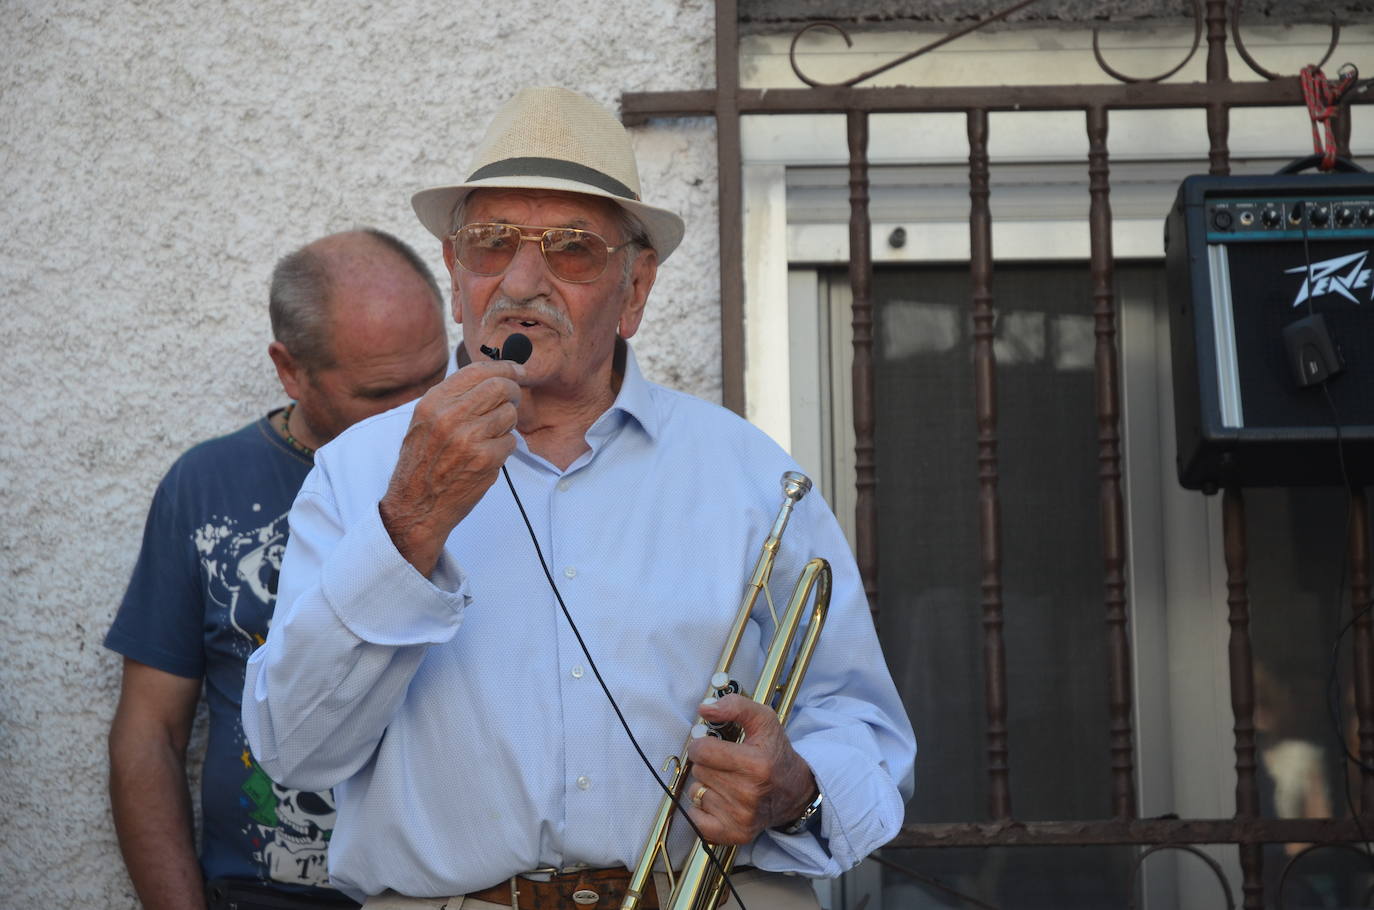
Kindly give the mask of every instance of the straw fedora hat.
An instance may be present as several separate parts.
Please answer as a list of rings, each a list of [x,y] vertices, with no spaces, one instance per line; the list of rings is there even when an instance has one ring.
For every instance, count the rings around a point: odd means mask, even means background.
[[[584,95],[559,87],[524,88],[496,114],[475,153],[465,183],[423,190],[412,196],[412,206],[424,226],[441,240],[453,230],[452,218],[458,203],[472,191],[486,187],[569,191],[610,199],[643,222],[660,263],[679,245],[685,229],[682,219],[671,211],[642,203],[637,168],[628,132],[607,109]]]

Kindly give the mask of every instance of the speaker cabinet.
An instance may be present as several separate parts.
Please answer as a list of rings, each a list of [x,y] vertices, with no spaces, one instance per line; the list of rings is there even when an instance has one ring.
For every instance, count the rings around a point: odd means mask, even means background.
[[[1183,181],[1165,225],[1178,473],[1182,486],[1214,493],[1219,487],[1329,485],[1342,483],[1342,466],[1353,484],[1374,481],[1374,279],[1374,174],[1349,173],[1275,176],[1193,176]],[[1325,382],[1315,380],[1325,365],[1336,370]]]

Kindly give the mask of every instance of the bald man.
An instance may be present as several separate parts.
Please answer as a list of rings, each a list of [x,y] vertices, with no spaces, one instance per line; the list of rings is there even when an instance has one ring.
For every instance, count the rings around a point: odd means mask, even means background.
[[[364,229],[324,237],[281,259],[273,273],[269,306],[274,338],[267,350],[291,403],[226,436],[199,444],[177,459],[154,496],[138,561],[105,645],[124,656],[122,691],[109,736],[111,802],[120,845],[133,884],[146,910],[357,907],[329,886],[325,853],[335,817],[332,794],[287,789],[272,782],[251,757],[239,718],[245,659],[268,635],[287,532],[287,513],[321,446],[355,422],[415,399],[444,377],[449,359],[442,298],[432,274],[410,247],[383,231]],[[203,768],[201,849],[198,856],[185,766],[187,745],[203,684],[209,713],[208,744]]]

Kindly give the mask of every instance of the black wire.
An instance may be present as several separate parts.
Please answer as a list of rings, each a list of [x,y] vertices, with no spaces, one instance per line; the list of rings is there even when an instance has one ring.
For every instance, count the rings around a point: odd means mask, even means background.
[[[1309,241],[1308,220],[1311,203],[1303,203],[1305,210],[1301,216],[1302,228],[1302,235],[1306,269],[1305,276],[1305,288],[1307,292],[1306,302],[1309,316],[1315,316],[1313,299],[1315,287]],[[1325,388],[1325,382],[1323,382],[1323,388]]]
[[[527,529],[542,569],[564,616],[595,676],[626,734],[639,757],[649,771],[652,778],[669,798],[700,841],[703,849],[723,879],[741,910],[747,910],[729,875],[702,833],[691,819],[679,801],[661,779],[638,742],[620,708],[610,691],[563,599],[545,559],[532,525],[507,469],[503,463],[501,470]],[[664,863],[669,863],[665,845]]]
[[[1340,647],[1345,634],[1370,611],[1372,604],[1365,604],[1338,630],[1333,643],[1327,686],[1328,714],[1334,728],[1335,737],[1344,758],[1366,773],[1374,773],[1374,768],[1352,753],[1345,737],[1339,666]],[[1349,542],[1352,533],[1354,491],[1345,461],[1342,422],[1330,392],[1329,377],[1319,383],[1332,417],[1332,424],[1336,437],[1336,448],[1343,488],[1346,494],[1346,518],[1336,597],[1336,618],[1338,622],[1343,609],[1349,561]],[[1315,315],[1313,274],[1308,223],[1312,202],[1307,202],[1301,224],[1306,269],[1305,273],[1306,299],[1309,316]],[[1343,767],[1342,782],[1346,805],[1368,853],[1374,853],[1354,802],[1349,774]]]

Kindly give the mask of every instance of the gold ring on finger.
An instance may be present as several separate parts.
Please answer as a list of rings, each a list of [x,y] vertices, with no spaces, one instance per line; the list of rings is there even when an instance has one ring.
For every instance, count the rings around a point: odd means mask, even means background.
[[[704,784],[699,786],[691,796],[691,801],[694,807],[700,809],[705,796],[709,790]]]

